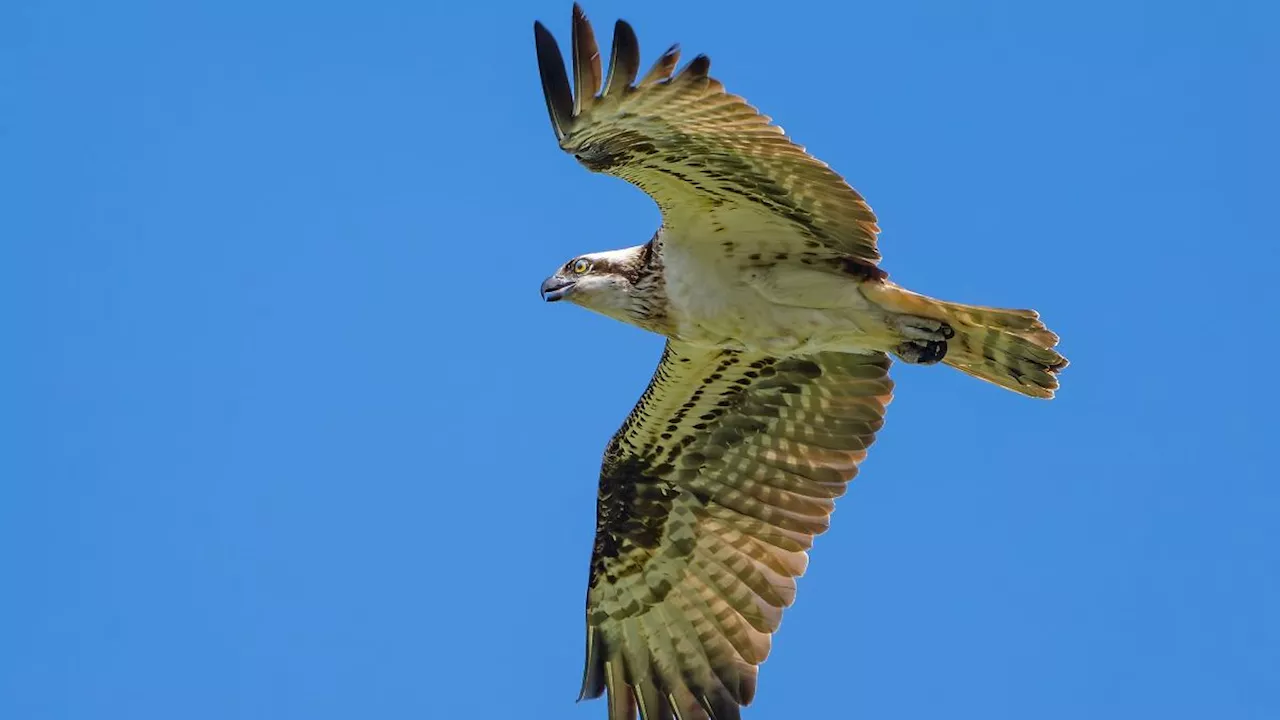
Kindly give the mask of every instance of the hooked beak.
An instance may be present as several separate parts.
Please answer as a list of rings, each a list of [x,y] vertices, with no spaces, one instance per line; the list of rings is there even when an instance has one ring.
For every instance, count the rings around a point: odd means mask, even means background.
[[[575,285],[574,281],[564,279],[556,276],[553,276],[546,279],[541,286],[541,295],[546,302],[553,302],[561,300],[570,294],[573,290]]]

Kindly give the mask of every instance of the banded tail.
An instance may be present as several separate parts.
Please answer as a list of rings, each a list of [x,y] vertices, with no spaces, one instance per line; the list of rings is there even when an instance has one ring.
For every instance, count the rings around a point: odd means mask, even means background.
[[[1057,374],[1068,365],[1067,359],[1054,349],[1060,338],[1042,323],[1036,311],[1027,309],[1003,309],[947,302],[914,293],[888,283],[871,287],[869,282],[863,292],[887,310],[946,323],[954,333],[946,339],[941,361],[968,374],[1025,395],[1040,398],[1052,398],[1059,385]]]

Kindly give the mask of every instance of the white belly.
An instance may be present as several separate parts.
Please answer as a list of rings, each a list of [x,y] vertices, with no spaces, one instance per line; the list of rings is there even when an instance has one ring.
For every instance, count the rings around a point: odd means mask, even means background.
[[[854,278],[788,264],[765,269],[742,266],[724,262],[710,263],[672,253],[668,244],[665,262],[666,291],[678,338],[694,344],[779,354],[801,354],[826,350],[854,352],[881,348],[885,316],[862,295]]]

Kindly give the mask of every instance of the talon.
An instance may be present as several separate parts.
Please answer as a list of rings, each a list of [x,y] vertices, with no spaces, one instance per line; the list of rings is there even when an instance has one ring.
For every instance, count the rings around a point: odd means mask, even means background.
[[[902,343],[893,349],[895,354],[905,362],[913,364],[934,364],[945,358],[948,348],[948,342],[940,340],[924,341],[919,339]]]
[[[948,349],[948,343],[945,341],[931,341],[926,343],[926,352],[921,362],[927,364],[931,364],[939,362],[946,356]]]

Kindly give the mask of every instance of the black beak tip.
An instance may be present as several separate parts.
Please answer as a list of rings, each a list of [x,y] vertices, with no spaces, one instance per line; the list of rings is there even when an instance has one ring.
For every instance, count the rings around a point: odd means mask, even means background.
[[[575,283],[571,281],[552,276],[546,279],[542,284],[540,290],[540,295],[545,302],[554,302],[563,299],[572,289]]]

